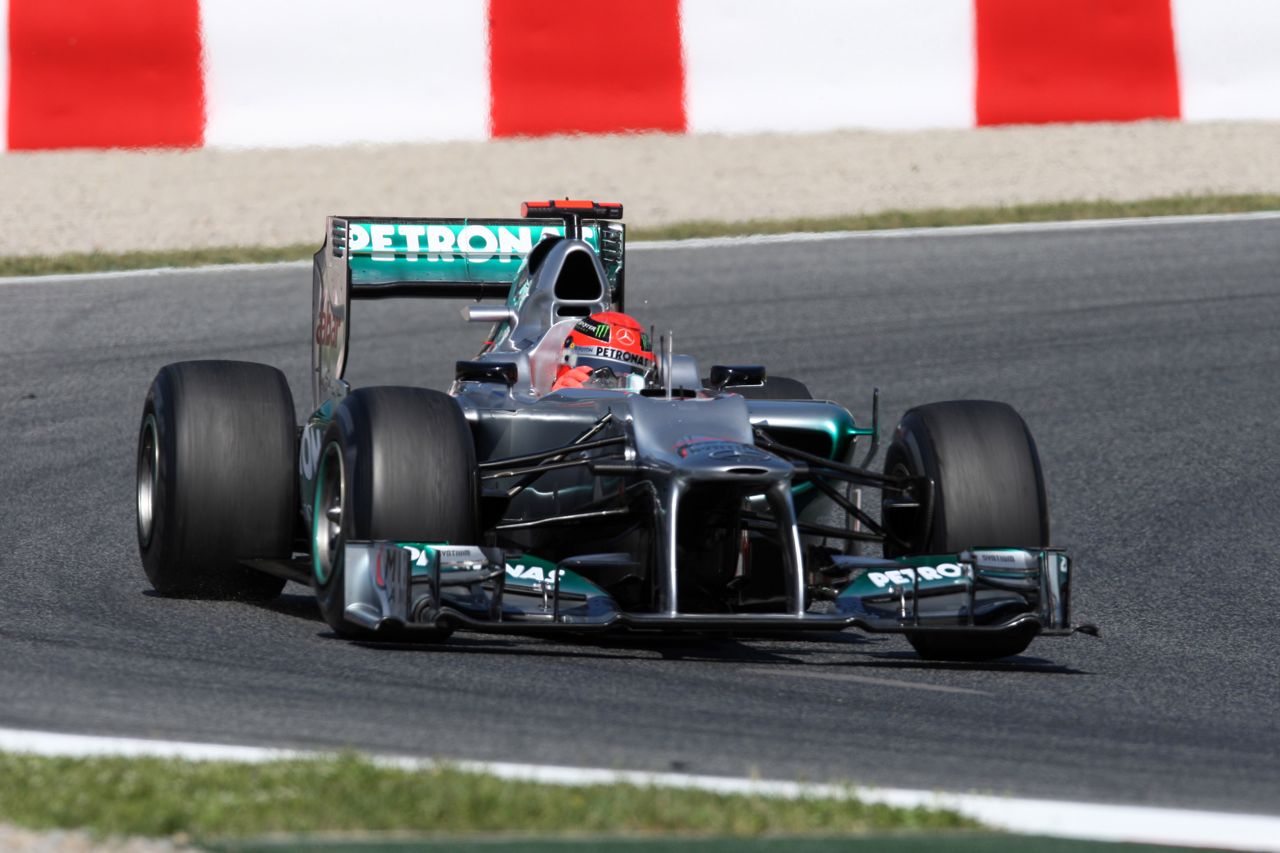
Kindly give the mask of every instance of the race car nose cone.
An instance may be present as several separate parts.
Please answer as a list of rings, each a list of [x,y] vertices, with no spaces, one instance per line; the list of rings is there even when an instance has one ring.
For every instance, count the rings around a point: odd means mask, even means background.
[[[681,478],[696,480],[752,480],[767,482],[788,478],[793,474],[795,466],[783,459],[755,446],[747,406],[744,398],[733,396],[707,399],[669,400],[636,396],[628,399],[636,452],[639,460],[673,469]]]
[[[793,465],[757,447],[736,442],[710,440],[689,442],[678,447],[677,452],[682,461],[681,467],[686,476],[696,479],[756,479],[764,481],[771,481],[792,475]]]

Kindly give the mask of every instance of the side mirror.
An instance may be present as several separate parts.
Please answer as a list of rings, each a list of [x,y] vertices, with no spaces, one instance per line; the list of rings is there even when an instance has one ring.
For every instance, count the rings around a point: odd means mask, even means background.
[[[509,387],[513,386],[517,380],[518,372],[516,364],[512,362],[478,361],[457,361],[455,371],[455,378],[459,381],[471,381],[497,383],[503,384]]]
[[[712,389],[722,389],[727,387],[748,386],[762,386],[766,379],[766,368],[762,365],[715,365],[710,368],[709,384]]]

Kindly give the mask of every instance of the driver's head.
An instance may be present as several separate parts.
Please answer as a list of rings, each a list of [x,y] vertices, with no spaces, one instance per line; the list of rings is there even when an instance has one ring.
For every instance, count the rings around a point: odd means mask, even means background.
[[[562,360],[557,385],[565,387],[559,380],[572,372],[576,377],[589,378],[594,385],[636,391],[645,388],[656,367],[656,362],[648,335],[634,318],[619,312],[598,312],[577,322],[564,342]]]

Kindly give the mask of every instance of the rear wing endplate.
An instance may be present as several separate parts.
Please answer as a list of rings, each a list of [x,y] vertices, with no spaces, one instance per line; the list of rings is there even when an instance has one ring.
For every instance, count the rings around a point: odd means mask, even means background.
[[[358,216],[328,216],[323,244],[313,259],[313,393],[316,407],[334,395],[335,385],[344,375],[347,351],[350,300],[406,297],[429,298],[506,298],[523,261],[545,237],[565,235],[565,218],[485,219],[413,219]],[[603,218],[580,221],[580,236],[599,254],[611,287],[620,291],[624,268],[625,225]],[[557,210],[547,209],[545,214],[555,217]],[[531,212],[541,216],[545,212],[537,208]]]

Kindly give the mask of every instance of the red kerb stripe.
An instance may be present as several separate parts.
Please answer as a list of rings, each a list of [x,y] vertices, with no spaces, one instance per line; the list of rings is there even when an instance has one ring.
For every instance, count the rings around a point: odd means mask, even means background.
[[[9,0],[10,80],[8,139],[10,149],[89,147],[183,147],[199,145],[203,137],[204,111],[198,0]]]
[[[679,22],[679,0],[557,0],[548,4],[521,0],[489,0],[489,33],[492,135],[497,137],[640,131],[684,132],[686,124],[683,100],[684,80]]]
[[[1096,121],[1117,121],[1179,117],[1179,95],[1170,0],[976,0],[977,74],[976,108],[978,125]]]

